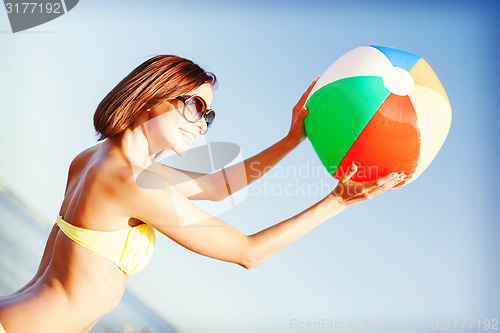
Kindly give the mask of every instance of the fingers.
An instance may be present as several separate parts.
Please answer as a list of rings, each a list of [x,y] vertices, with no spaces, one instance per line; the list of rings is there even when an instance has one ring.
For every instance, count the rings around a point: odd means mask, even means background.
[[[339,182],[341,182],[343,183],[349,180],[357,171],[357,166],[353,163],[352,163],[348,170],[339,178]]]
[[[377,186],[382,186],[386,183],[393,180],[397,179],[400,175],[403,175],[403,177],[407,177],[404,173],[400,173],[394,172],[392,173],[387,175],[376,179],[374,180],[368,181],[361,183],[367,188],[371,188]]]
[[[303,94],[300,99],[298,104],[302,105],[306,103],[307,98],[315,85],[317,82],[319,78],[319,77],[315,80],[314,80],[308,88]]]
[[[306,92],[307,94],[308,96],[309,94],[319,79],[320,77],[319,75],[318,78],[314,80],[308,88]]]
[[[375,181],[375,187],[384,189],[385,190],[389,189],[395,186],[401,182],[405,180],[406,176],[404,173],[393,173],[386,176],[380,178]]]
[[[301,110],[299,114],[300,115],[302,119],[306,117],[308,113],[308,111],[307,107],[304,106]]]
[[[303,106],[298,113],[293,115],[292,118],[292,126],[290,127],[294,127],[295,126],[297,122],[299,122],[303,123],[304,119],[307,115],[308,114],[308,110],[307,107]]]
[[[403,173],[399,174],[397,173],[393,173],[386,176],[380,178],[374,181],[356,184],[356,189],[354,192],[356,194],[348,199],[349,204],[351,204],[370,199],[392,188],[400,183],[405,181],[406,175]]]
[[[303,94],[300,99],[298,104],[304,105],[310,92],[311,91],[313,86],[314,86],[314,81],[313,83]]]
[[[401,182],[405,180],[406,175],[404,173],[400,174],[395,173],[397,174],[392,174],[382,178],[386,181],[368,191],[370,195],[374,196],[384,192],[392,188]]]
[[[317,78],[317,79],[313,81],[306,91],[303,95],[304,98],[307,98],[315,85],[319,79],[320,77]]]

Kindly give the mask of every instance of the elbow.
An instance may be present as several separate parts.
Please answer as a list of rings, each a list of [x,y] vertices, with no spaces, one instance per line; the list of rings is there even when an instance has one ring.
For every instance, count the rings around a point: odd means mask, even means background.
[[[238,264],[240,265],[240,266],[248,270],[250,270],[258,266],[259,264],[260,263],[248,262],[242,262]]]
[[[247,244],[245,247],[245,249],[241,255],[238,264],[242,267],[248,270],[249,270],[253,269],[259,265],[263,262],[262,256],[258,255],[258,254],[255,247],[251,242],[249,237],[247,235]]]

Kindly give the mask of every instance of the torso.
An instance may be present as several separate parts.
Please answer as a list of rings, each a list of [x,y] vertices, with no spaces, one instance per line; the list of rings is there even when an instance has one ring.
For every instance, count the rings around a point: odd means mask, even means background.
[[[44,273],[35,284],[20,294],[9,296],[12,303],[17,302],[12,308],[24,306],[26,311],[36,309],[30,316],[40,316],[36,319],[32,317],[32,322],[36,324],[36,332],[46,332],[50,326],[50,332],[87,332],[97,320],[116,306],[122,297],[128,277],[109,260],[69,239],[60,229],[55,238],[52,257]],[[114,185],[126,180],[128,176],[126,161],[111,150],[104,142],[83,152],[75,158],[71,166],[65,196],[59,214],[70,224],[87,229],[105,231],[121,230],[132,227],[142,222],[130,217],[117,199],[115,191],[120,191]],[[8,318],[8,314],[1,312],[0,322],[5,322],[4,318]],[[2,299],[1,305],[9,304],[9,299]],[[54,330],[54,322],[61,323]],[[47,330],[43,330],[46,323]],[[33,331],[26,327],[26,331]],[[19,302],[21,296],[24,300]]]

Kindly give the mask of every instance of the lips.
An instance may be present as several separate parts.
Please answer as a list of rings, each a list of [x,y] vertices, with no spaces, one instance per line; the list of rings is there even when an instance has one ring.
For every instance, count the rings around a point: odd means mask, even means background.
[[[181,133],[187,142],[191,143],[195,138],[195,136],[191,133],[181,128],[179,128],[180,133]]]

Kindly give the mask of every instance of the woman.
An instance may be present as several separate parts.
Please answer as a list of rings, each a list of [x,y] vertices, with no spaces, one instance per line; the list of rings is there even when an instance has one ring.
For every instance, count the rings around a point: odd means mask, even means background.
[[[356,171],[354,165],[345,173],[334,190],[324,199],[295,216],[249,236],[243,235],[224,222],[197,208],[190,200],[221,200],[256,180],[277,163],[305,138],[303,120],[308,112],[304,105],[312,84],[293,109],[291,126],[286,137],[257,155],[222,171],[206,175],[170,168],[154,161],[165,149],[181,154],[188,149],[193,141],[207,130],[214,119],[215,112],[209,109],[215,77],[187,59],[169,55],[161,55],[148,60],[135,69],[110,92],[99,105],[94,116],[94,125],[101,143],[80,153],[70,165],[65,196],[56,221],[49,236],[37,274],[28,284],[15,293],[0,299],[0,323],[7,332],[88,332],[98,320],[120,302],[129,275],[138,272],[148,261],[154,248],[156,230],[188,249],[203,255],[238,264],[247,269],[253,268],[324,221],[339,213],[351,204],[364,200],[392,188],[404,179],[404,174],[392,174],[369,183],[356,183],[349,180]],[[244,180],[237,176],[244,169]]]

